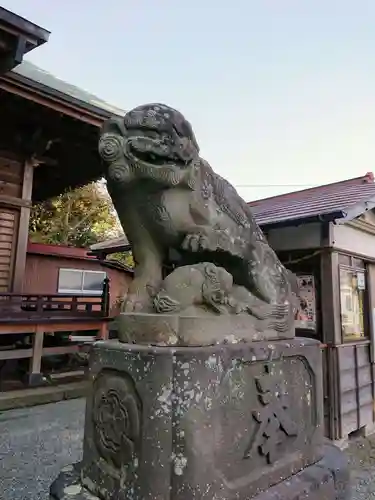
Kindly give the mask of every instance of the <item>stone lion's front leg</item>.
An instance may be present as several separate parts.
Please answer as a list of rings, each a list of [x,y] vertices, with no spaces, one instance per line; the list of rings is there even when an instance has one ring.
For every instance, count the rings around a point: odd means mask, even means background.
[[[134,279],[130,286],[122,308],[122,312],[146,312],[150,310],[151,304],[150,295],[147,288],[147,284],[146,280],[140,279]]]
[[[187,233],[182,244],[182,248],[187,251],[193,252],[212,251],[212,252],[219,251],[229,252],[232,255],[236,255],[241,256],[241,242],[239,238],[232,235],[229,230],[218,229],[202,226],[200,226]]]
[[[134,256],[136,263],[134,278],[129,288],[122,310],[125,312],[151,312],[153,308],[152,305],[152,298],[154,291],[158,289],[162,280],[162,259],[160,253],[156,249],[145,246]]]

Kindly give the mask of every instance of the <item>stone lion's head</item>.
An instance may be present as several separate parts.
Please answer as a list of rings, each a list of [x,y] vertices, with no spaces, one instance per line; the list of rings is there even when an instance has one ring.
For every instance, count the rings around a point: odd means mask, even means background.
[[[163,104],[147,104],[135,108],[127,113],[123,119],[110,119],[104,124],[100,134],[99,147],[99,152],[102,158],[108,166],[108,174],[109,180],[119,183],[141,178],[172,184],[179,184],[184,179],[192,164],[199,156],[199,148],[194,133],[190,124],[179,111]]]

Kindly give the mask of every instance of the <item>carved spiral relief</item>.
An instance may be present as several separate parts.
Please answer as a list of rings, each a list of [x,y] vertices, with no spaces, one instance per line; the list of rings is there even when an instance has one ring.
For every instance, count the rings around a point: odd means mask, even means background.
[[[108,170],[108,174],[109,178],[115,181],[120,183],[125,181],[129,176],[129,167],[121,164],[115,164],[110,166]]]
[[[109,134],[105,134],[100,138],[99,143],[99,153],[103,160],[107,162],[112,162],[116,160],[120,157],[123,152],[123,141],[121,137],[115,135]]]
[[[133,384],[132,380],[125,375],[111,374],[102,374],[97,380],[94,389],[94,396],[92,413],[93,417],[94,431],[94,441],[98,451],[104,459],[118,468],[128,463],[134,455],[135,451],[140,435],[140,401]]]

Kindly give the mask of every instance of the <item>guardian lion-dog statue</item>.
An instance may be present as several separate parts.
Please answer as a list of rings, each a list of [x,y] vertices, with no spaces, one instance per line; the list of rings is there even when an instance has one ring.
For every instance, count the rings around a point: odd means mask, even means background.
[[[281,264],[275,253],[269,246],[263,233],[256,223],[249,206],[239,195],[232,185],[214,172],[206,160],[200,157],[198,144],[190,124],[179,111],[163,104],[146,104],[129,111],[123,119],[113,118],[105,122],[100,133],[99,152],[106,166],[107,188],[132,248],[135,264],[134,278],[123,306],[123,312],[129,314],[176,314],[184,316],[211,316],[236,315],[252,317],[251,328],[259,332],[272,330],[277,337],[283,332],[293,331],[295,301],[293,297],[290,272]],[[188,297],[196,297],[188,307],[184,299],[185,309],[177,304],[175,279],[170,291],[162,270],[185,267],[187,272],[179,275]],[[191,280],[191,270],[197,268],[196,276],[202,276],[202,263],[206,264],[216,288],[215,300],[202,300],[208,295],[200,292],[204,280]],[[234,286],[228,286],[228,273]],[[190,289],[195,286],[200,287],[198,292]],[[219,280],[225,275],[225,283]],[[181,288],[177,295],[181,298]]]

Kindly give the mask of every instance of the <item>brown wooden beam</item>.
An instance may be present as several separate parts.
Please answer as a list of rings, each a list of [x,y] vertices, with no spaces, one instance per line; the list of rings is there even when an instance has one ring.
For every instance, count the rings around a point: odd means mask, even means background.
[[[22,97],[52,109],[63,114],[70,116],[76,119],[98,127],[100,127],[105,120],[105,117],[96,116],[88,111],[79,108],[71,104],[62,101],[55,97],[42,95],[43,93],[31,88],[20,82],[16,82],[8,75],[0,77],[0,88],[8,92]]]
[[[23,359],[32,357],[32,349],[13,349],[11,350],[0,350],[0,360]]]
[[[14,207],[18,208],[23,207],[27,208],[31,208],[32,204],[31,201],[23,200],[19,198],[14,197],[5,195],[0,195],[0,205],[9,207],[14,208]]]
[[[33,337],[32,356],[30,360],[30,371],[29,375],[32,376],[40,373],[43,347],[44,334],[44,330],[39,324]]]
[[[42,353],[42,357],[46,357],[51,356],[69,354],[73,354],[81,351],[83,348],[79,345],[69,345],[65,346],[62,346],[43,348]],[[32,358],[33,354],[33,348],[29,348],[27,349],[20,349],[4,350],[0,350],[0,360],[23,359]]]
[[[60,346],[44,348],[43,347],[42,356],[47,356],[62,355],[67,354],[71,354],[76,353],[81,351],[81,346],[79,345],[75,345],[71,344],[71,345]]]
[[[88,320],[87,321],[77,320],[79,321],[70,320],[62,322],[58,322],[53,320],[40,321],[39,323],[35,321],[25,322],[8,322],[0,323],[0,335],[19,334],[31,334],[35,333],[38,324],[42,324],[46,332],[46,334],[52,332],[74,332],[94,330],[101,331],[103,323],[108,323],[104,320]]]
[[[22,292],[26,263],[27,246],[28,242],[29,227],[29,223],[31,208],[31,201],[33,181],[33,173],[34,169],[33,165],[33,161],[27,160],[24,164],[24,170],[22,190],[22,201],[29,203],[29,206],[21,206],[20,213],[18,233],[17,244],[15,258],[15,262],[13,282],[12,292]]]
[[[41,156],[35,155],[37,156],[33,156],[32,160],[34,161],[34,168],[36,168],[40,166],[41,165],[45,165],[49,166],[54,167],[58,166],[58,162],[56,159],[48,158],[50,157]]]

